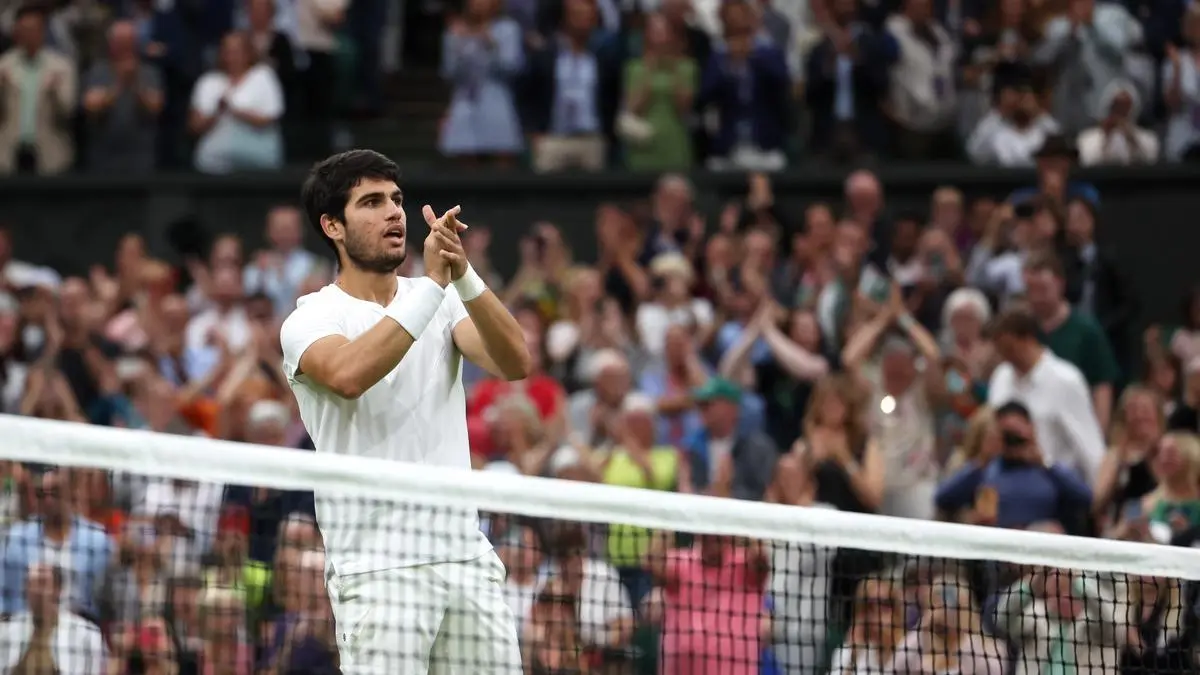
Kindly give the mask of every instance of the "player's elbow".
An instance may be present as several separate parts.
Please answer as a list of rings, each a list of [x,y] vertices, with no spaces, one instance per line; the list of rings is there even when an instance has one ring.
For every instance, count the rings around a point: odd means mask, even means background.
[[[354,400],[359,398],[366,392],[367,388],[355,377],[351,373],[330,378],[326,385],[328,389],[341,398],[349,400]]]
[[[514,381],[523,380],[531,376],[534,370],[532,357],[525,345],[521,345],[512,358],[500,369],[502,373],[508,381]]]

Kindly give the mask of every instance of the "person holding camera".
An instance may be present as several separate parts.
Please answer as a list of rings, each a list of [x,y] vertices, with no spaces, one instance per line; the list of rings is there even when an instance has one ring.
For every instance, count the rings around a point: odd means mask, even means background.
[[[1073,469],[1063,465],[1048,463],[1038,442],[1036,430],[1029,410],[1019,402],[1008,402],[998,408],[994,414],[1002,440],[997,454],[984,453],[944,481],[938,488],[935,499],[939,509],[951,513],[970,508],[975,511],[975,522],[980,524],[1022,529],[1031,524],[1044,521],[1074,522],[1091,507],[1092,491]]]

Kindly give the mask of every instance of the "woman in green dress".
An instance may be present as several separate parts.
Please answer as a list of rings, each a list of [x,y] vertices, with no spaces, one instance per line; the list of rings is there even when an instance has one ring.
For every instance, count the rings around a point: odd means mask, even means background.
[[[691,167],[693,159],[688,120],[691,115],[697,76],[696,63],[682,51],[682,36],[675,35],[662,14],[653,13],[645,18],[642,56],[627,63],[624,75],[625,106],[618,125],[619,131],[625,140],[625,153],[627,168],[637,171],[685,170]]]

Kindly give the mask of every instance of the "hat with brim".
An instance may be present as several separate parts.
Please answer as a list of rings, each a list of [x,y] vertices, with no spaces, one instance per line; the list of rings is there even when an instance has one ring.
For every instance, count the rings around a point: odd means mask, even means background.
[[[693,390],[692,397],[697,403],[708,403],[720,400],[736,403],[741,403],[742,391],[736,384],[729,380],[721,377],[712,377],[699,387]]]

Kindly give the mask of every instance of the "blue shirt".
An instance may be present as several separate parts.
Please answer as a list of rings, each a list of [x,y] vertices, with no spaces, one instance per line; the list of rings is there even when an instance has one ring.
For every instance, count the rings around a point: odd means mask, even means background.
[[[1009,464],[998,458],[984,467],[973,465],[963,468],[942,483],[938,488],[935,499],[938,508],[947,511],[956,511],[974,504],[977,489],[988,485],[997,491],[999,503],[996,526],[1010,528],[1023,528],[1038,521],[1062,520],[1063,507],[1086,507],[1092,503],[1092,489],[1071,469],[1061,465],[1048,467]]]
[[[36,563],[54,564],[62,569],[64,588],[64,605],[74,611],[97,615],[96,595],[113,560],[115,544],[100,525],[76,515],[73,519],[67,539],[61,548],[53,548],[45,539],[41,520],[29,520],[14,524],[3,541],[3,567],[0,571],[0,613],[12,614],[26,610],[25,581],[29,566]]]
[[[558,53],[555,65],[555,98],[552,109],[551,132],[558,135],[596,134],[600,132],[600,123],[597,111],[597,88],[599,81],[599,67],[596,57],[590,52],[575,53],[564,45]]]

